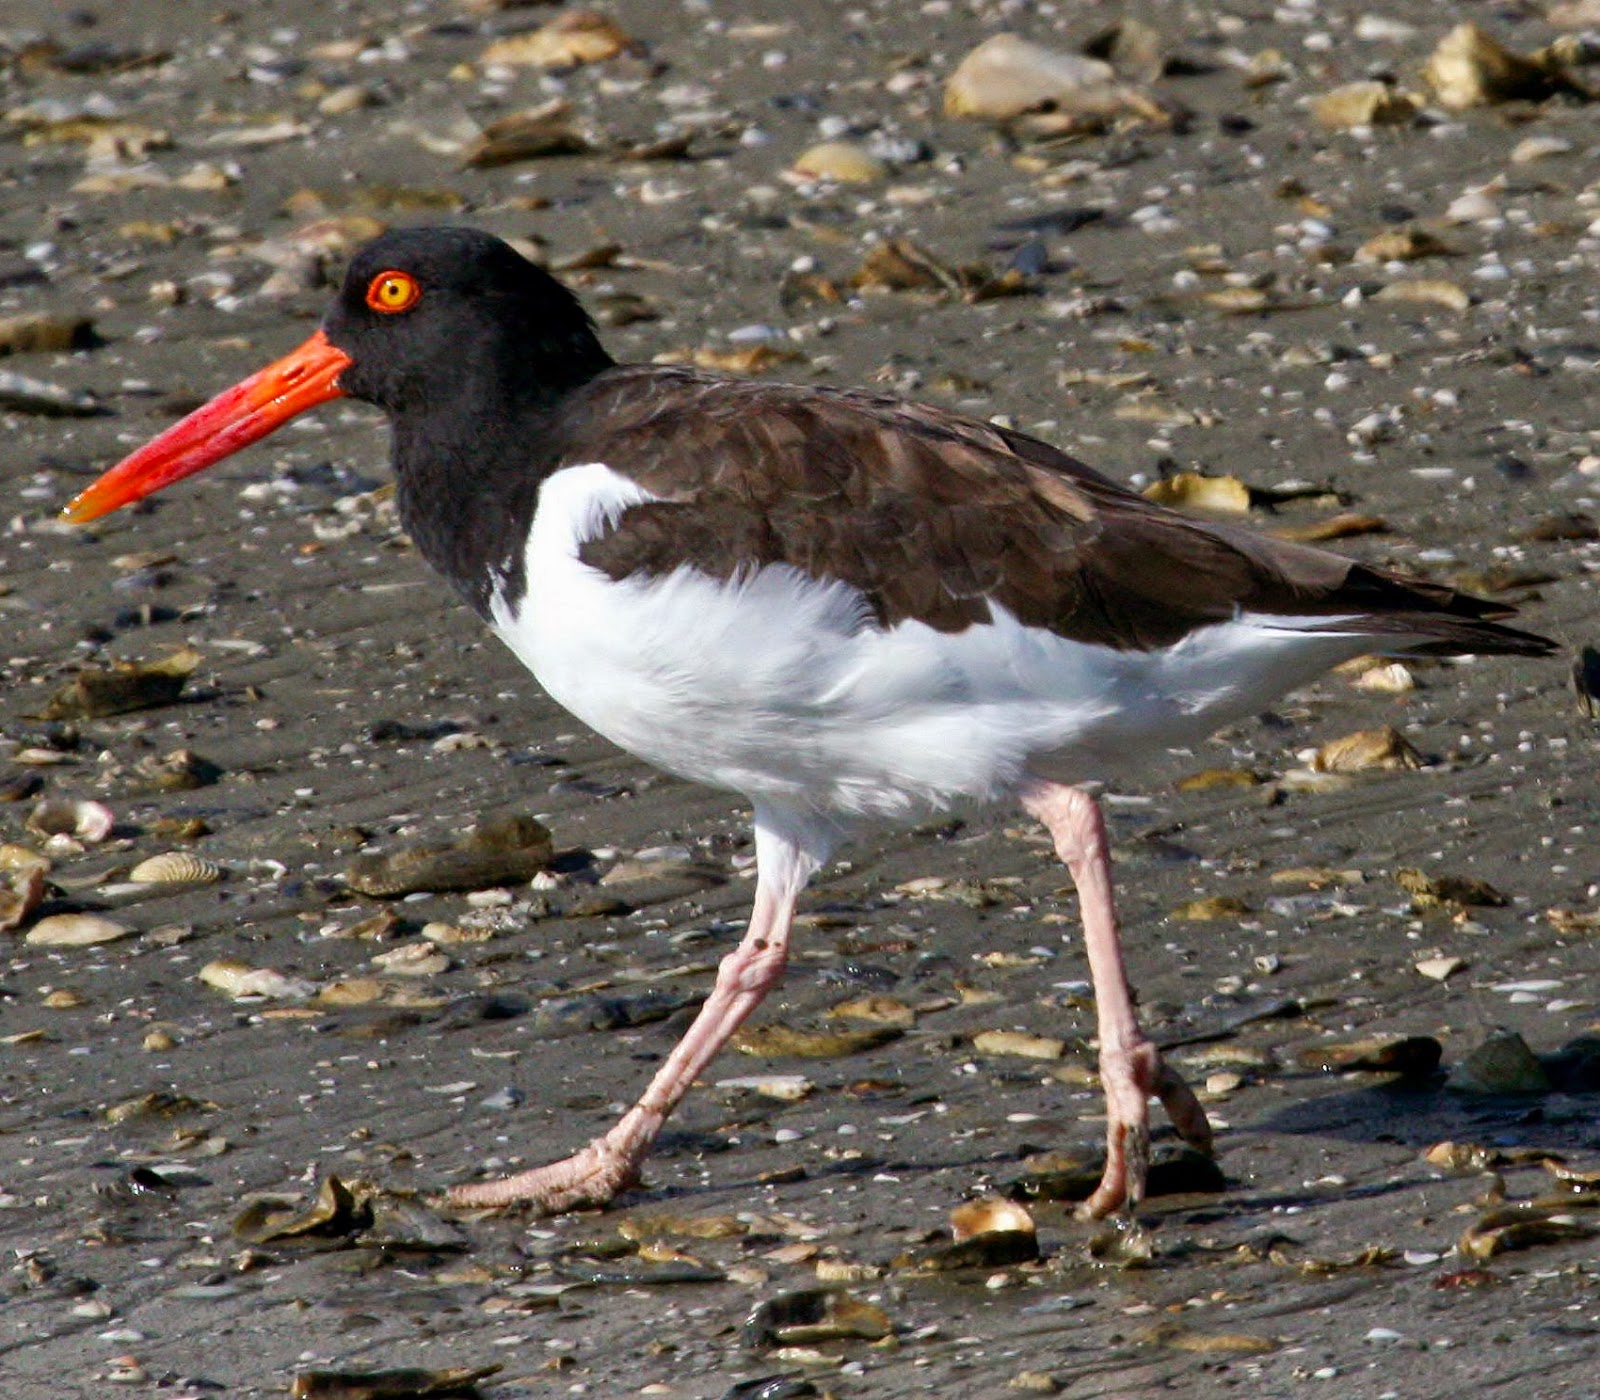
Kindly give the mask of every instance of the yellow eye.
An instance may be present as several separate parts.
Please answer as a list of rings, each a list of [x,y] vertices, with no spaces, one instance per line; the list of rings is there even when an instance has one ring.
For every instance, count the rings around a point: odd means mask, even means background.
[[[406,311],[416,304],[422,293],[421,285],[409,273],[396,270],[387,270],[376,275],[369,284],[366,295],[366,304],[377,312],[396,313]]]

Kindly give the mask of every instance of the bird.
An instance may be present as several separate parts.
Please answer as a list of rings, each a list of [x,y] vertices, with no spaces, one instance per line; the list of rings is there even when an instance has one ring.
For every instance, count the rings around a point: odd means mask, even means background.
[[[999,424],[861,389],[762,382],[675,365],[616,363],[572,290],[494,235],[457,224],[390,229],[355,250],[326,319],[300,347],[220,394],[107,471],[64,508],[66,519],[86,523],[224,459],[316,405],[341,396],[375,405],[389,418],[398,515],[418,550],[563,707],[620,748],[685,779],[742,795],[752,812],[757,873],[750,919],[691,1024],[634,1104],[607,1131],[558,1162],[451,1189],[461,1205],[528,1203],[541,1214],[606,1205],[632,1186],[669,1113],[782,976],[802,887],[862,827],[1011,802],[1043,824],[1076,889],[1093,994],[1106,1124],[1105,1169],[1081,1214],[1132,1213],[1145,1194],[1153,1098],[1188,1144],[1213,1151],[1205,1110],[1140,1025],[1114,902],[1109,836],[1096,792],[1171,747],[1196,742],[1363,653],[1551,655],[1554,642],[1501,621],[1515,610],[1460,590],[1159,506],[1047,443]]]

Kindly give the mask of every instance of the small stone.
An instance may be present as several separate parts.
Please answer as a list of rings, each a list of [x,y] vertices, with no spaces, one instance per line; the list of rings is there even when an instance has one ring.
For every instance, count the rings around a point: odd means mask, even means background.
[[[1552,1085],[1545,1070],[1521,1036],[1516,1031],[1495,1031],[1455,1066],[1447,1080],[1447,1087],[1465,1093],[1505,1094],[1542,1094],[1550,1092]]]
[[[1437,956],[1420,960],[1414,964],[1415,970],[1421,975],[1430,979],[1443,982],[1469,965],[1465,959],[1449,956]]]

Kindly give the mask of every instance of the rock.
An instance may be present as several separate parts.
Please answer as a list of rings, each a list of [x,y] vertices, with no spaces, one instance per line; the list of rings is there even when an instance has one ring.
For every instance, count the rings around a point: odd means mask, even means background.
[[[1494,1094],[1517,1093],[1521,1094],[1548,1093],[1552,1086],[1546,1071],[1519,1034],[1513,1031],[1500,1030],[1494,1032],[1455,1066],[1446,1082],[1448,1088],[1467,1093]]]

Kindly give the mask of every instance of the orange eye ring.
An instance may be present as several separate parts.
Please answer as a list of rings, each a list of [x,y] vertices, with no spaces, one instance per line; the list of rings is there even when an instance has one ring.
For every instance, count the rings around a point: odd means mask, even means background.
[[[388,314],[399,313],[409,310],[421,299],[422,287],[410,273],[392,269],[379,273],[370,281],[366,293],[366,304],[375,311]]]

